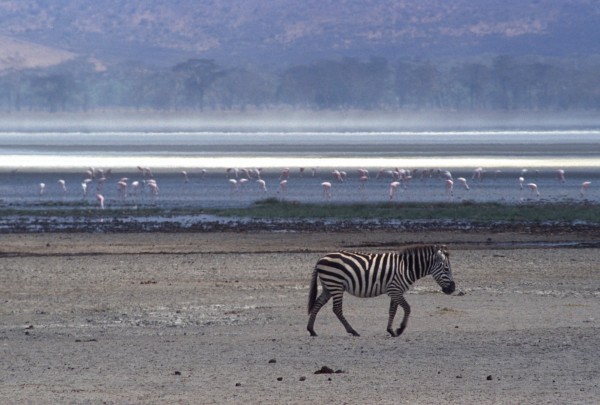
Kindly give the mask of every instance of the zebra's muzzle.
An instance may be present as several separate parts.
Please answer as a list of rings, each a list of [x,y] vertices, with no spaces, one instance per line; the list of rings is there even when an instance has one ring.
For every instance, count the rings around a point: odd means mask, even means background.
[[[451,281],[449,285],[442,288],[442,291],[446,294],[452,294],[455,290],[455,282],[453,281]]]

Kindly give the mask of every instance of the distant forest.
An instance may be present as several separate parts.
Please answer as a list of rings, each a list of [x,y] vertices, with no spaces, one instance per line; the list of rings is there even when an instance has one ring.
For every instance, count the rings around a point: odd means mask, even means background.
[[[310,110],[342,110],[346,109],[379,110],[410,109],[420,110],[495,111],[509,110],[531,111],[600,110],[600,59],[590,57],[582,60],[571,60],[525,57],[496,56],[475,61],[436,62],[428,60],[399,60],[391,62],[384,58],[322,60],[307,64],[294,66],[277,73],[226,67],[211,59],[191,59],[168,68],[154,69],[134,62],[101,69],[84,59],[41,70],[23,70],[3,72],[0,78],[0,110],[5,112],[26,111],[87,111],[113,109],[129,109],[166,111],[233,110],[238,111],[287,107]]]

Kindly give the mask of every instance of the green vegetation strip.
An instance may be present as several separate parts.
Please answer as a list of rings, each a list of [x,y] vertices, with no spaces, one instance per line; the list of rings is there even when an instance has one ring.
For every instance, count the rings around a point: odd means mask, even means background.
[[[438,220],[446,219],[455,220],[484,221],[575,221],[600,222],[600,205],[581,203],[537,203],[516,205],[495,203],[388,203],[370,204],[366,203],[354,204],[314,204],[279,201],[274,199],[269,199],[258,202],[247,208],[233,208],[206,210],[207,213],[222,216],[234,216],[264,219],[272,218],[299,219],[305,218],[326,219],[375,219]]]
[[[555,203],[540,202],[519,204],[485,203],[461,202],[451,203],[308,203],[268,199],[257,202],[247,207],[233,208],[219,208],[181,207],[165,208],[154,206],[140,206],[134,207],[126,206],[103,209],[85,204],[42,204],[31,207],[0,207],[0,217],[18,217],[31,220],[40,219],[46,217],[105,218],[149,217],[166,218],[185,215],[199,215],[204,214],[232,218],[251,218],[260,220],[277,219],[319,219],[342,220],[360,219],[377,220],[456,220],[484,222],[489,221],[531,221],[536,222],[551,221],[600,223],[600,205],[585,202]]]

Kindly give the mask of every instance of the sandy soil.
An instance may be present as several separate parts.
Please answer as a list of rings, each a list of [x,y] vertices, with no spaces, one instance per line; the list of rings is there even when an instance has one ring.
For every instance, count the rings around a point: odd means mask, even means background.
[[[559,242],[599,240],[592,235],[509,233],[406,233],[384,232],[346,233],[222,233],[74,234],[0,235],[0,403],[317,403],[455,403],[460,404],[597,403],[600,393],[600,250],[594,247],[570,248],[554,245]],[[390,338],[385,331],[388,302],[386,297],[367,299],[345,297],[345,314],[361,337],[348,336],[327,305],[319,315],[315,327],[320,336],[311,339],[306,330],[306,304],[310,274],[315,262],[324,253],[341,248],[368,251],[392,250],[396,245],[417,242],[448,242],[459,292],[445,297],[431,279],[420,280],[407,298],[413,310],[407,331],[399,338]],[[324,366],[341,372],[330,374],[314,374]]]

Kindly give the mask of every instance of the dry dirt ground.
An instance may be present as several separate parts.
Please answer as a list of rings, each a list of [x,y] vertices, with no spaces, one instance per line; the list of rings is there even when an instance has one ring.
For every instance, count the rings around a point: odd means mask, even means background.
[[[0,403],[196,403],[203,404],[246,403],[454,404],[596,403],[600,400],[600,250],[596,247],[600,236],[571,234],[469,233],[404,233],[392,232],[338,233],[223,233],[137,234],[73,234],[1,235],[0,242]],[[361,299],[345,296],[345,315],[362,337],[348,336],[327,304],[316,319],[317,338],[308,337],[306,305],[310,275],[316,260],[326,252],[342,248],[364,251],[393,250],[396,245],[417,242],[445,242],[450,246],[457,293],[446,297],[431,279],[421,279],[406,297],[413,309],[408,328],[402,336],[394,339],[386,334],[388,298]],[[560,242],[591,241],[597,244],[580,248],[561,247]],[[314,374],[325,365],[338,373]]]

